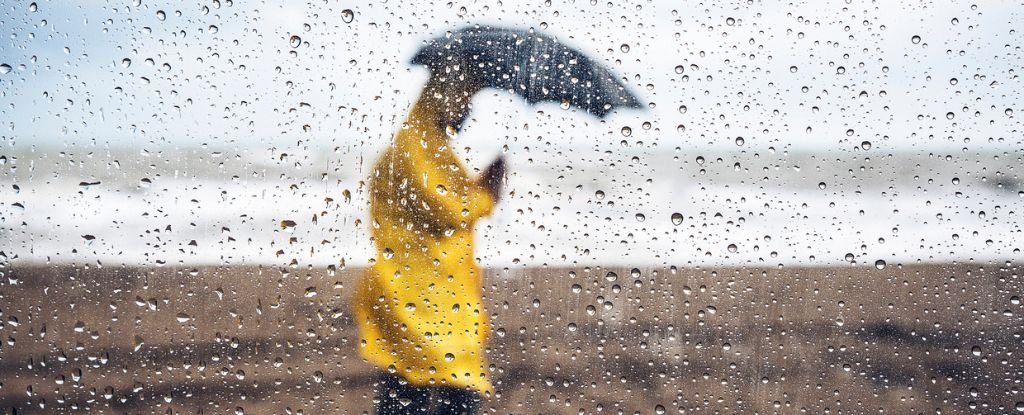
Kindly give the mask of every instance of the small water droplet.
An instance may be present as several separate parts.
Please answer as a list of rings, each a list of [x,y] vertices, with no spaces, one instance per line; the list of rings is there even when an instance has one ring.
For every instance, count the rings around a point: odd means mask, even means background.
[[[121,64],[122,67],[126,68],[130,67],[132,63],[131,59],[127,58],[123,58],[125,59],[122,59]]]
[[[680,65],[676,65],[678,66],[675,66],[674,70],[676,74],[682,74],[684,71],[684,66]]]
[[[861,149],[864,150],[870,150],[872,146],[872,145],[870,141],[863,141],[861,144]]]
[[[298,48],[302,43],[302,38],[296,35],[292,35],[289,40],[289,43],[292,48]]]
[[[625,126],[621,128],[621,134],[626,137],[629,137],[632,133],[631,127]]]
[[[620,50],[624,53],[628,53],[630,50],[630,46],[627,44],[623,44],[620,46]]]
[[[735,24],[735,19],[731,17],[730,17],[726,19],[726,24],[730,26],[736,25]]]
[[[886,266],[886,262],[883,260],[880,259],[875,261],[875,265],[876,269],[883,270]]]
[[[735,244],[729,244],[727,248],[729,252],[734,253],[736,253],[738,250],[738,246]]]
[[[675,225],[679,225],[683,222],[684,218],[682,214],[677,212],[678,213],[673,213],[671,216],[671,222]]]
[[[354,19],[354,12],[350,9],[344,9],[341,13],[342,21],[347,24],[352,22]]]
[[[166,13],[162,10],[158,10],[156,13],[158,20],[162,21],[166,20]]]
[[[736,137],[735,140],[735,144],[738,146],[743,146],[745,143],[745,141],[743,137]]]
[[[0,64],[0,74],[6,74],[11,72],[12,71],[12,67],[10,65],[6,64]]]
[[[913,44],[919,44],[921,41],[921,37],[917,35],[913,35],[915,36],[912,36],[911,40]]]

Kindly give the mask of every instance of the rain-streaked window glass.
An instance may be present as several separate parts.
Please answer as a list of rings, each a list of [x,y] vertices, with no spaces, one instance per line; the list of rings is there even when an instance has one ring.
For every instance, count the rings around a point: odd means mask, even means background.
[[[0,1],[0,413],[349,413],[353,414],[1010,413],[1024,412],[1024,270],[1023,6],[1014,2],[754,2],[250,2],[238,0],[94,2]]]

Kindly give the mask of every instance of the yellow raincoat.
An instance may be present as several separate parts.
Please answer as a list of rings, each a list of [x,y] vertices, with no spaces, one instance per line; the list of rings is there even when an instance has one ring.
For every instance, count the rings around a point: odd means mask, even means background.
[[[355,297],[355,316],[361,331],[360,353],[364,358],[381,368],[390,369],[416,386],[450,386],[490,392],[492,387],[486,374],[483,350],[491,328],[482,303],[481,272],[474,258],[473,228],[476,221],[490,213],[495,201],[483,185],[468,175],[465,167],[451,148],[445,133],[433,120],[430,108],[419,102],[413,108],[407,122],[396,135],[393,144],[376,163],[370,178],[371,233],[378,252],[374,263],[362,279]]]

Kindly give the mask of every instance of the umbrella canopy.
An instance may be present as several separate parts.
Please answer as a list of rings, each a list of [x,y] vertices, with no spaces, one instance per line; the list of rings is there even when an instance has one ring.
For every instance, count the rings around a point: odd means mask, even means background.
[[[615,108],[641,108],[639,100],[606,68],[579,51],[563,44],[556,38],[531,31],[483,26],[474,26],[451,32],[430,41],[416,53],[410,63],[428,66],[433,77],[445,73],[447,69],[458,63],[485,87],[507,90],[524,97],[530,104],[544,101],[567,103],[602,118]]]

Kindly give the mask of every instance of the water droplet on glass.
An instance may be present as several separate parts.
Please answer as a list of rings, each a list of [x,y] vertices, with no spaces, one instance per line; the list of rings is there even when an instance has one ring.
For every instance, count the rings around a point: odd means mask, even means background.
[[[736,253],[738,250],[738,246],[735,244],[729,244],[727,248],[730,253]]]
[[[125,59],[122,59],[121,64],[122,67],[126,68],[130,67],[132,62],[131,59],[127,58],[123,58]]]
[[[631,128],[627,126],[623,126],[621,130],[621,134],[626,137],[630,136],[632,132]]]
[[[628,53],[630,50],[630,46],[627,44],[623,44],[620,46],[620,50],[624,53]]]
[[[28,9],[30,13],[31,12],[35,12],[38,10],[38,6],[36,2],[34,2],[30,4]]]
[[[191,316],[187,314],[182,312],[183,313],[178,313],[176,316],[176,320],[180,323],[184,323],[189,321],[190,319],[191,321]]]
[[[917,35],[913,35],[915,36],[912,36],[911,40],[913,44],[919,44],[921,41],[921,37]]]
[[[680,65],[676,65],[678,66],[675,66],[674,70],[676,74],[682,74],[684,71],[684,66]]]
[[[159,9],[156,13],[158,20],[162,21],[166,20],[166,14],[164,11],[160,10]]]
[[[637,213],[635,216],[635,218],[638,222],[642,222],[645,221],[645,215],[641,213]]]
[[[683,222],[684,218],[682,214],[680,213],[673,213],[671,216],[671,222],[675,225],[679,225]]]
[[[0,64],[0,74],[6,74],[12,71],[12,67],[10,65],[6,64]]]
[[[455,355],[451,353],[446,353],[444,357],[446,361],[450,362],[454,361],[455,357]]]
[[[354,12],[350,9],[346,9],[341,12],[342,21],[347,24],[347,23],[351,23],[354,19]]]
[[[789,69],[791,73],[797,73],[798,70],[797,66],[791,66]]]
[[[971,350],[971,354],[974,356],[981,356],[982,354],[982,350],[980,346],[973,346]]]
[[[726,24],[730,26],[733,26],[735,23],[735,19],[731,17],[730,17],[726,19]]]
[[[736,137],[735,140],[735,144],[738,146],[743,146],[745,143],[745,141],[743,137]]]
[[[886,266],[886,262],[883,260],[880,259],[875,261],[875,265],[876,269],[883,270]]]
[[[824,190],[828,187],[827,186],[825,182],[820,182],[818,185],[819,189]]]
[[[679,113],[681,114],[685,114],[687,111],[688,110],[686,105],[680,105],[678,109]]]
[[[870,141],[863,141],[861,144],[861,149],[864,150],[870,150],[872,146],[872,145]]]

